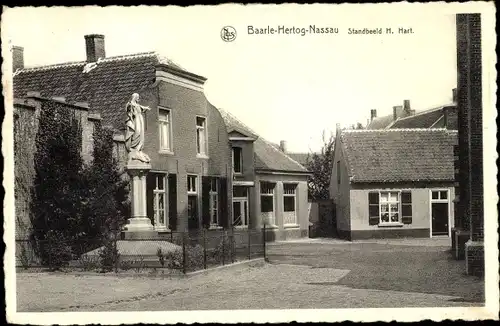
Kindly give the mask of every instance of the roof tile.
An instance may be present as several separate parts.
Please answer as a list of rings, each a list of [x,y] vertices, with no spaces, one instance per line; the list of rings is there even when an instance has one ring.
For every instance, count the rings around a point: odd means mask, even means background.
[[[453,145],[458,132],[444,129],[387,129],[385,130],[350,130],[342,131],[340,140],[346,154],[352,182],[406,182],[429,181],[454,181],[454,168]]]

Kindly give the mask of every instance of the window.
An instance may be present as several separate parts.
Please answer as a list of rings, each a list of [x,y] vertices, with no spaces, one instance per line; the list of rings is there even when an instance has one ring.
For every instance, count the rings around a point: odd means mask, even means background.
[[[210,198],[210,224],[213,225],[218,225],[218,183],[218,179],[216,178],[211,178],[210,183],[210,190],[209,194]]]
[[[445,190],[435,191],[433,189],[432,194],[432,200],[437,200],[437,201],[441,200],[446,201],[448,198],[448,191]]]
[[[196,195],[197,193],[197,187],[196,183],[197,179],[197,176],[192,175],[188,175],[187,180],[187,190],[188,194],[192,194]]]
[[[297,184],[288,184],[284,183],[283,186],[283,191],[284,213],[284,224],[287,225],[293,224],[293,225],[297,224],[296,215],[296,192]]]
[[[161,151],[168,151],[168,152],[172,151],[171,127],[171,115],[170,110],[159,108],[159,126],[160,148]]]
[[[155,227],[166,227],[166,174],[155,174],[155,187],[153,190],[153,208]]]
[[[188,229],[199,229],[198,207],[198,203],[197,180],[197,176],[193,175],[187,175],[187,183],[188,205]]]
[[[336,164],[336,168],[337,180],[337,184],[339,184],[340,186],[341,180],[341,174],[340,165],[340,161],[337,161]]]
[[[233,150],[233,172],[236,174],[241,174],[242,172],[242,148],[238,147],[233,147],[232,152]]]
[[[381,192],[372,192],[368,194],[369,198],[369,207],[368,211],[369,215],[369,225],[386,224],[400,224],[398,223],[411,224],[412,214],[411,192],[407,191],[383,191]]]
[[[236,186],[233,189],[233,226],[248,226],[249,223],[248,218],[249,214],[248,209],[248,192],[246,187]]]
[[[196,131],[197,149],[197,153],[200,155],[205,155],[207,154],[206,143],[206,134],[207,136],[206,127],[206,119],[202,117],[196,117]]]
[[[261,212],[266,213],[274,212],[274,190],[275,184],[266,182],[262,182],[261,185]]]

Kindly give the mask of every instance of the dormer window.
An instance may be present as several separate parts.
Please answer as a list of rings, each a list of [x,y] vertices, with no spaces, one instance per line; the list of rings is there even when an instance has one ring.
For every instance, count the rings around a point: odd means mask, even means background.
[[[233,147],[232,150],[233,171],[236,174],[241,174],[242,172],[242,148],[240,147]]]

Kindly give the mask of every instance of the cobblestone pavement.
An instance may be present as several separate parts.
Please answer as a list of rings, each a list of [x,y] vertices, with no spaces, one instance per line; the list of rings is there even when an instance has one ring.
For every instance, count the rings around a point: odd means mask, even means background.
[[[471,306],[475,304],[457,301],[457,297],[442,295],[370,289],[354,289],[337,283],[351,273],[347,270],[328,268],[315,268],[285,264],[267,264],[261,267],[247,267],[235,270],[226,269],[218,273],[202,275],[187,279],[168,279],[136,278],[109,276],[77,276],[65,274],[31,273],[18,273],[17,278],[17,299],[18,311],[131,311],[146,310],[150,311],[181,310],[247,309],[290,309],[315,308],[410,307],[457,306]]]
[[[465,275],[465,262],[453,260],[450,251],[449,239],[435,239],[371,240],[351,242],[334,239],[320,239],[300,240],[296,242],[276,243],[268,246],[269,257],[272,263],[277,264],[284,263],[311,266],[317,268],[326,268],[347,269],[351,272],[337,283],[352,288],[440,294],[459,297],[458,301],[471,302],[481,306],[484,302],[484,280],[479,278]]]

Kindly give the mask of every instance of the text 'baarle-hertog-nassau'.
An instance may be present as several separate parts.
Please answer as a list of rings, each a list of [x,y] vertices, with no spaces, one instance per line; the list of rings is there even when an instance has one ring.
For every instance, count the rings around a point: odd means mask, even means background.
[[[326,26],[310,25],[307,27],[301,27],[280,25],[276,26],[265,26],[259,27],[251,25],[248,25],[247,30],[248,35],[277,35],[281,34],[285,35],[296,34],[303,36],[310,34],[335,34],[339,33],[339,28]]]
[[[396,35],[400,34],[413,34],[414,32],[413,27],[378,27],[368,28],[364,27],[356,28],[351,27],[349,28],[341,28],[330,26],[309,25],[308,27],[287,26],[283,25],[271,26],[261,26],[247,25],[247,35],[299,35],[301,36],[317,34],[329,34],[331,35],[336,34],[359,35],[383,35],[392,34]]]

